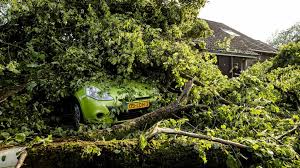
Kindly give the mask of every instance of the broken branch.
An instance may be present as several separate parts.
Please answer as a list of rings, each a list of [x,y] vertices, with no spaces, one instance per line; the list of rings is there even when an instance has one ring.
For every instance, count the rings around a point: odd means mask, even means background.
[[[195,138],[208,140],[210,141],[217,142],[222,144],[234,146],[240,148],[249,148],[249,146],[234,142],[226,140],[219,138],[217,138],[200,134],[193,133],[177,130],[172,129],[168,128],[159,128],[157,124],[150,134],[147,139],[149,140],[156,136],[157,135],[162,133],[171,134],[181,135]]]
[[[186,78],[184,79],[192,80],[194,84],[196,84],[198,86],[204,87],[205,85],[205,84],[188,75],[184,73],[180,73],[181,77]],[[208,90],[217,96],[222,103],[229,105],[229,104],[233,104],[234,103],[222,97],[218,92],[214,91],[209,88],[208,89]]]
[[[186,83],[185,84],[184,90],[183,90],[181,94],[178,98],[176,102],[177,106],[178,105],[182,102],[187,99],[190,92],[193,86],[193,85],[195,78],[192,78],[191,80]]]

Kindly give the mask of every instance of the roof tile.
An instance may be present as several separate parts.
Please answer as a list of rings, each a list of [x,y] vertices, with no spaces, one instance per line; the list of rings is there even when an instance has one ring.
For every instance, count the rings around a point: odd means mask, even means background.
[[[276,53],[276,49],[269,45],[261,41],[253,39],[242,33],[222,23],[217,22],[208,20],[205,20],[213,31],[213,35],[206,39],[205,40],[207,47],[208,51],[218,51],[222,50],[216,45],[217,42],[221,40],[221,41],[226,37],[233,37],[230,44],[230,53],[240,53],[252,55],[257,55],[256,52],[269,53],[275,54]]]

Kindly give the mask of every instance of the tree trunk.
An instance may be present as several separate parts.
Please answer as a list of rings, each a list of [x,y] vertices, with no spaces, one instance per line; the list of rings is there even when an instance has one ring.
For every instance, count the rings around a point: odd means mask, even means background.
[[[163,167],[203,167],[204,163],[200,156],[195,143],[189,144],[184,144],[179,142],[169,141],[156,141],[154,140],[150,141],[145,149],[141,151],[138,140],[125,140],[119,141],[115,140],[113,141],[101,141],[91,142],[87,141],[67,142],[55,142],[45,146],[40,146],[28,149],[28,156],[24,163],[24,167],[38,168],[40,167],[47,168],[68,167],[72,168],[83,167]],[[205,151],[207,154],[207,158],[208,162],[205,167],[226,167],[226,155],[222,148],[212,149],[209,151]]]

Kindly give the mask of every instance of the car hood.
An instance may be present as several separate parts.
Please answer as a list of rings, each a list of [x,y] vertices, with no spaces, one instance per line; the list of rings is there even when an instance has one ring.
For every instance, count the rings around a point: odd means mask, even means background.
[[[110,94],[115,100],[126,101],[132,101],[138,99],[152,98],[158,96],[159,92],[157,88],[153,85],[136,81],[131,81],[127,80],[122,82],[114,81],[96,82],[85,84],[86,87],[92,86],[96,87],[101,90],[100,94],[106,92]]]

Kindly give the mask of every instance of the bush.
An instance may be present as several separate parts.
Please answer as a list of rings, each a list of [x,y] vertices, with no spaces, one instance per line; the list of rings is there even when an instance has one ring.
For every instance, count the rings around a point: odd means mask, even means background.
[[[294,43],[295,42],[284,45],[281,47],[279,52],[275,58],[274,62],[274,66],[273,68],[281,67],[285,67],[289,65],[299,65],[300,63],[300,42]]]

